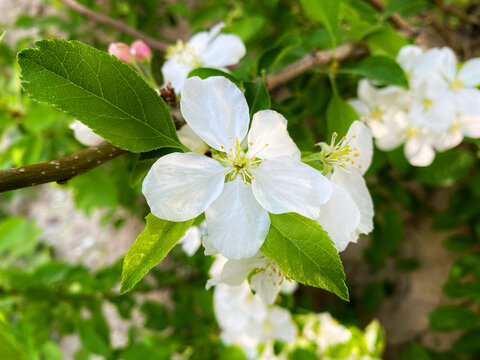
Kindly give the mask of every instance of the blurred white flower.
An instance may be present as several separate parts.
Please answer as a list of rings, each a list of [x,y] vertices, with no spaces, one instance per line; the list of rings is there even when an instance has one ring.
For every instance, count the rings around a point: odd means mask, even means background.
[[[240,347],[249,358],[256,358],[258,355],[258,345],[274,340],[279,340],[287,343],[295,340],[297,336],[297,328],[292,319],[290,312],[285,309],[275,306],[267,307],[258,296],[252,294],[247,282],[245,282],[238,286],[231,286],[223,284],[219,284],[215,287],[214,298],[214,309],[216,317],[222,331],[221,336],[222,341],[228,345],[234,344]]]
[[[74,136],[78,141],[84,145],[89,146],[94,146],[99,144],[105,140],[100,136],[95,133],[88,127],[76,119],[71,125],[70,123],[70,127],[74,132]]]
[[[356,242],[359,234],[368,234],[373,228],[373,203],[363,176],[370,166],[373,153],[372,135],[368,127],[360,121],[354,121],[345,136],[335,145],[335,133],[331,144],[321,143],[323,164],[324,163],[328,171],[331,167],[334,173],[329,176],[332,184],[332,195],[328,202],[321,206],[320,215],[317,221],[328,233],[338,251],[343,251],[350,242]]]
[[[264,242],[270,226],[269,213],[277,214],[295,212],[312,219],[318,218],[320,206],[328,200],[332,192],[330,182],[317,171],[300,161],[300,152],[286,130],[287,121],[283,116],[272,110],[258,111],[253,117],[249,133],[249,109],[243,93],[231,82],[223,77],[211,77],[205,80],[195,77],[186,80],[181,93],[181,111],[186,121],[195,133],[214,149],[212,158],[193,153],[174,153],[161,157],[153,166],[144,180],[142,190],[153,214],[159,218],[174,221],[183,221],[194,218],[205,211],[209,242],[226,258],[237,259],[254,256]],[[244,138],[248,145],[248,150],[241,145]]]
[[[296,289],[297,283],[290,279],[278,268],[277,264],[263,255],[259,252],[253,257],[237,260],[229,260],[224,262],[218,256],[216,262],[221,261],[223,266],[222,270],[209,280],[206,285],[207,289],[217,284],[222,283],[232,286],[239,286],[247,279],[252,272],[254,273],[250,278],[250,287],[262,300],[267,305],[273,304],[279,292],[291,293]]]
[[[199,226],[193,226],[189,228],[182,239],[177,243],[182,245],[182,250],[189,256],[193,256],[201,245],[201,240],[206,234],[206,226],[204,222]]]
[[[326,313],[312,314],[308,316],[303,329],[303,336],[307,339],[312,341],[318,345],[318,354],[321,355],[330,347],[339,344],[347,343],[352,337],[351,331],[332,318],[331,314],[324,312]]]
[[[480,83],[480,58],[472,59],[459,68],[455,53],[449,48],[435,48],[424,51],[418,46],[409,45],[402,48],[397,57],[397,61],[405,72],[409,81],[409,90],[389,86],[378,89],[364,79],[359,82],[357,99],[349,100],[351,104],[370,128],[379,148],[385,151],[392,150],[403,144],[406,157],[413,166],[429,166],[435,158],[435,150],[444,151],[460,144],[464,137],[480,138],[480,90],[476,88]]]
[[[195,34],[187,43],[183,43],[180,39],[175,45],[169,47],[167,51],[167,60],[162,67],[162,72],[165,84],[171,83],[176,93],[179,93],[189,73],[195,68],[204,67],[215,68],[225,70],[225,66],[230,66],[235,64],[246,54],[246,48],[242,41],[237,35],[220,33],[225,24],[221,23],[212,28],[209,32],[205,31]]]
[[[209,147],[192,129],[187,123],[177,132],[177,134],[181,142],[192,151],[198,153],[202,155],[206,153]]]

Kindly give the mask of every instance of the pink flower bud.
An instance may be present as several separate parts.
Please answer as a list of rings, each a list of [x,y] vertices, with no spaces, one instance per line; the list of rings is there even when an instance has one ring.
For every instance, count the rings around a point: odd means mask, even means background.
[[[131,63],[133,59],[132,56],[130,47],[126,44],[124,43],[119,42],[115,43],[112,43],[109,45],[108,54],[113,55],[123,62],[126,63]]]
[[[137,40],[131,44],[131,51],[132,55],[134,55],[136,59],[140,61],[145,61],[143,60],[149,61],[151,58],[152,54],[151,50],[147,44],[140,40]]]

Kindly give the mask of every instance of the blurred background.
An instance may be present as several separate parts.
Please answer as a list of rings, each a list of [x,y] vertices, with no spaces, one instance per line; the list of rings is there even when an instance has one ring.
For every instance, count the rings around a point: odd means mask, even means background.
[[[179,246],[133,290],[125,295],[118,295],[122,258],[144,226],[144,217],[149,211],[139,188],[145,171],[137,168],[135,155],[129,153],[62,184],[47,184],[0,194],[0,337],[24,351],[30,359],[244,359],[239,349],[222,345],[212,306],[212,291],[204,290],[212,260],[200,250],[188,257]],[[329,311],[341,324],[363,327],[377,318],[387,334],[384,359],[480,359],[480,325],[479,321],[480,287],[480,201],[479,140],[464,142],[460,147],[438,155],[432,166],[414,169],[405,159],[401,149],[386,153],[377,151],[366,177],[375,205],[375,231],[341,254],[352,299],[347,303],[320,289],[301,286],[294,295],[282,295],[280,303],[294,314]],[[16,53],[42,38],[75,39],[106,51],[110,42],[132,42],[135,38],[74,11],[66,1],[40,0],[0,0],[0,31],[7,30],[0,45],[0,169],[57,159],[84,149],[68,126],[75,120],[47,105],[32,102],[21,90]],[[81,5],[172,44],[222,21],[226,22],[225,32],[238,34],[247,45],[247,56],[234,71],[238,77],[251,78],[280,69],[315,49],[329,48],[327,32],[305,14],[299,4],[292,0],[182,0],[78,0]],[[426,47],[451,46],[463,61],[480,55],[480,4],[477,0],[406,1],[400,11],[410,24],[423,30],[416,41]],[[317,141],[328,139],[326,110],[332,91],[325,68],[318,68],[293,80],[272,93],[273,107],[289,119],[289,131],[301,150],[312,151]],[[364,29],[360,40],[373,52],[394,58],[398,49],[411,41],[396,32],[366,0],[344,0],[340,19],[346,30]],[[358,77],[338,72],[338,82],[343,99],[355,97]],[[163,55],[154,51],[151,70],[160,84]]]

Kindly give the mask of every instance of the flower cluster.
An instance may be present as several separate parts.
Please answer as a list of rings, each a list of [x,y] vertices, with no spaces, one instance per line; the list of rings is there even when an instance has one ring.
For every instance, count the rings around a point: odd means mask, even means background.
[[[327,313],[293,316],[288,310],[277,305],[272,305],[274,300],[265,298],[265,293],[258,291],[254,294],[251,290],[255,281],[249,287],[244,275],[248,269],[255,266],[264,267],[269,262],[260,255],[251,260],[252,264],[246,267],[241,265],[239,260],[228,260],[219,255],[210,270],[211,275],[214,282],[220,278],[228,278],[227,283],[219,283],[215,286],[214,295],[214,311],[221,330],[220,337],[225,344],[239,346],[248,358],[264,360],[286,360],[298,348],[307,348],[316,354],[319,359],[330,359],[372,360],[379,357],[382,352],[384,343],[382,329],[375,320],[367,327],[364,334],[355,327],[347,328],[340,324]],[[273,271],[276,267],[269,265],[265,271],[258,269],[252,277],[261,276],[266,282],[268,277],[278,280],[277,274]],[[281,293],[290,294],[295,290],[296,286],[294,282],[286,281],[281,288]],[[288,343],[279,353],[275,353],[273,344],[277,341]]]
[[[436,151],[441,152],[454,147],[461,143],[464,137],[480,138],[480,90],[476,88],[480,83],[480,58],[472,59],[459,67],[455,53],[449,48],[434,48],[424,52],[419,46],[408,46],[402,48],[397,57],[397,61],[406,73],[409,83],[409,89],[392,86],[377,88],[367,80],[361,80],[358,87],[358,98],[349,102],[371,129],[377,145],[381,150],[390,151],[404,143],[404,153],[413,166],[429,166],[434,159]]]

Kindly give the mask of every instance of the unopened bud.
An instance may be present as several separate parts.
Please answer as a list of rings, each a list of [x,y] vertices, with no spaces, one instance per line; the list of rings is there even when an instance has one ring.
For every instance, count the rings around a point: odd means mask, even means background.
[[[148,61],[150,60],[152,56],[152,52],[148,45],[143,42],[144,41],[138,40],[131,44],[131,52],[132,54],[137,60],[142,61]]]
[[[123,62],[126,63],[131,63],[133,59],[132,56],[130,47],[126,44],[124,43],[119,42],[115,43],[112,43],[109,45],[108,54],[113,55]]]

